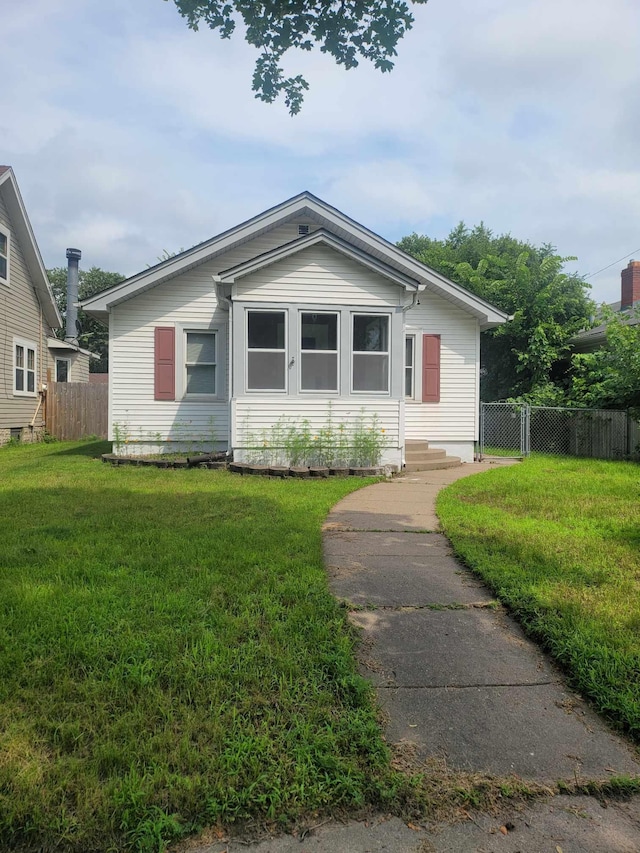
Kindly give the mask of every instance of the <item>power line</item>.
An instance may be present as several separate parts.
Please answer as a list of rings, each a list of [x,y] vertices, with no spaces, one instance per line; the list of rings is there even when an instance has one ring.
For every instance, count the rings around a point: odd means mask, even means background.
[[[608,269],[612,266],[626,259],[639,252],[640,252],[640,247],[619,259],[600,269],[593,273],[586,275],[585,278],[586,279],[590,278]]]

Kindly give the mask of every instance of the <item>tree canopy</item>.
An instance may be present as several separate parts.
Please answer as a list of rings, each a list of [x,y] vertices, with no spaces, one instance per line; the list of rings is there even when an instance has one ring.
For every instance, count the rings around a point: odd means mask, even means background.
[[[572,374],[571,397],[573,403],[598,408],[634,409],[640,414],[640,309],[636,309],[635,314],[615,313],[603,305],[599,318],[606,323],[606,344],[593,352],[574,354],[572,360]],[[629,319],[638,319],[637,323],[629,323]]]
[[[513,316],[511,321],[483,334],[481,349],[481,394],[483,401],[522,397],[532,402],[554,404],[564,399],[567,380],[566,368],[572,336],[588,324],[594,307],[587,294],[589,287],[580,277],[563,272],[564,262],[575,259],[558,256],[551,245],[536,246],[507,235],[495,236],[483,223],[471,229],[461,222],[443,241],[413,234],[404,238],[398,244],[401,249]]]
[[[240,22],[244,25],[246,41],[260,51],[254,70],[252,87],[259,99],[271,103],[283,93],[291,115],[299,113],[308,84],[302,75],[285,76],[281,63],[284,54],[293,47],[310,52],[316,44],[347,70],[356,67],[361,59],[367,59],[383,72],[391,71],[398,42],[412,26],[414,21],[407,2],[394,0],[223,0],[172,0],[190,28],[196,31],[202,23],[225,39],[231,37]],[[419,5],[428,0],[408,0]]]
[[[81,327],[79,339],[80,346],[100,355],[100,360],[90,359],[90,372],[95,373],[108,373],[108,328],[89,316],[79,308],[77,317]],[[115,285],[124,280],[125,276],[118,273],[108,272],[96,267],[92,267],[88,270],[79,270],[79,299],[84,299]],[[57,267],[47,271],[57,305],[62,316],[66,318],[66,293],[67,267]],[[63,338],[65,333],[60,329],[57,336]]]

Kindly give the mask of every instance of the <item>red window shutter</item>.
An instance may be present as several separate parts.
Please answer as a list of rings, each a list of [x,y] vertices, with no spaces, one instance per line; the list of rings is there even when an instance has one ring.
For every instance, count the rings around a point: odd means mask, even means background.
[[[154,331],[154,400],[175,400],[175,329],[171,327],[156,327]]]
[[[440,361],[441,339],[441,335],[425,334],[423,338],[422,369],[422,402],[440,402]]]

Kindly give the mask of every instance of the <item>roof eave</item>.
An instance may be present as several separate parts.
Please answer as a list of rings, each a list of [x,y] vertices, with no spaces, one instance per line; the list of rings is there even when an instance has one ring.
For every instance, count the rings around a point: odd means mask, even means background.
[[[8,208],[13,226],[16,231],[24,254],[25,260],[34,284],[45,319],[49,326],[54,329],[62,327],[62,319],[56,304],[40,252],[12,168],[8,167],[4,172],[0,173],[0,190],[8,189]]]

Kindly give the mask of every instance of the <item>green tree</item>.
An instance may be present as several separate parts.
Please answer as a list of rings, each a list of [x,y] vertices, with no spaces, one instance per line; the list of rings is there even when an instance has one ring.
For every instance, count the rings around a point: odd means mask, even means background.
[[[331,55],[338,64],[348,69],[356,67],[361,59],[367,59],[383,72],[392,70],[398,42],[415,22],[405,0],[259,0],[174,0],[178,10],[193,31],[203,23],[224,38],[230,38],[239,22],[243,24],[245,40],[260,51],[254,70],[252,87],[258,98],[271,104],[282,93],[291,115],[299,113],[308,84],[301,75],[285,77],[281,63],[284,54],[292,48],[310,51],[317,44],[322,52]],[[419,5],[428,0],[408,0]]]
[[[90,358],[90,373],[108,373],[108,328],[101,323],[87,315],[82,309],[78,309],[78,318],[81,328],[79,339],[80,346],[100,355],[100,360]],[[124,280],[125,276],[118,273],[108,272],[96,267],[92,267],[88,270],[79,270],[79,300],[84,299],[113,286]],[[57,305],[63,318],[66,316],[66,293],[67,267],[58,267],[47,271]],[[65,334],[64,330],[59,330],[56,335],[63,339]]]
[[[591,353],[573,354],[572,361],[573,382],[570,389],[573,404],[595,408],[634,409],[640,415],[640,310],[636,309],[634,314],[613,312],[607,306],[603,306],[598,317],[606,323],[606,345]],[[630,324],[628,319],[638,319],[636,323]]]
[[[539,404],[556,404],[563,400],[566,389],[566,362],[569,356],[571,336],[588,324],[594,306],[587,295],[588,286],[580,277],[563,273],[564,262],[575,259],[558,257],[553,246],[546,244],[539,247],[507,235],[495,236],[483,223],[470,229],[461,222],[444,241],[414,234],[404,238],[398,244],[401,249],[513,316],[511,321],[483,334],[481,348],[481,394],[483,401],[522,397]]]

